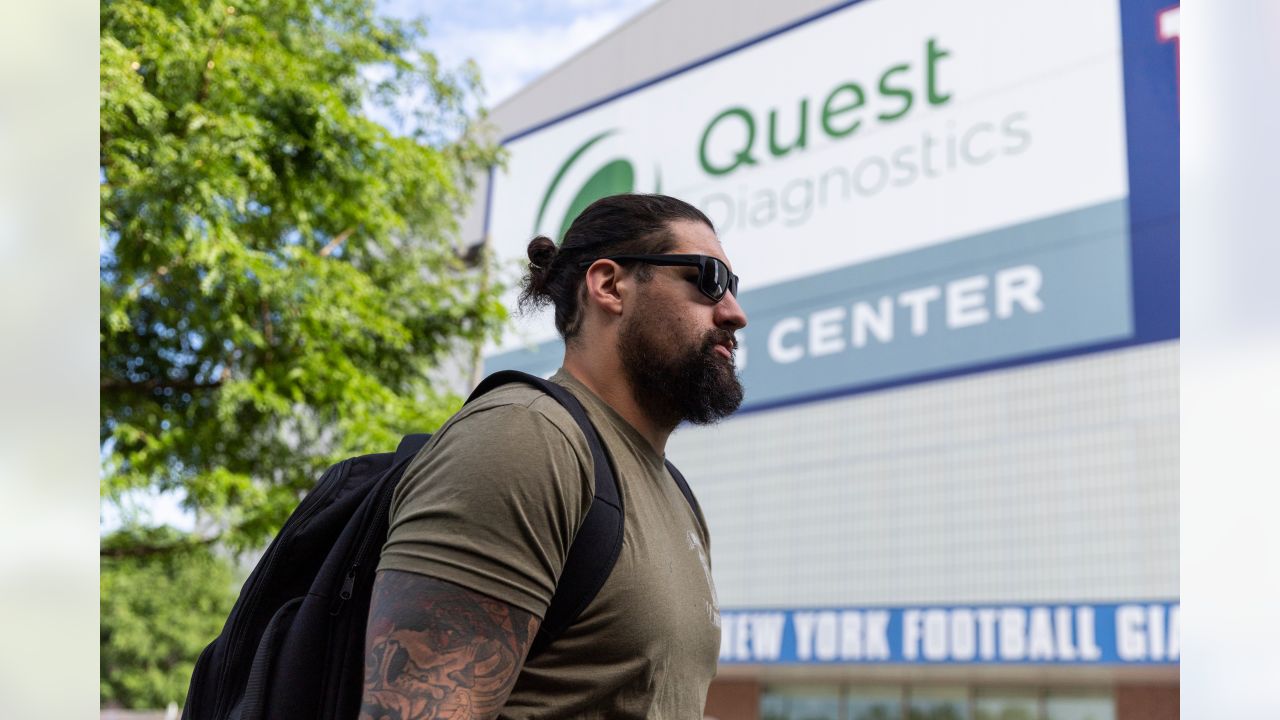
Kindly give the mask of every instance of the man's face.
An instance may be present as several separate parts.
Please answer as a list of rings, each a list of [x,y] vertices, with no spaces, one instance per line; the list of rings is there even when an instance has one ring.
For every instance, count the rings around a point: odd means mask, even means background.
[[[741,403],[744,393],[736,374],[733,352],[738,345],[733,333],[746,325],[746,317],[733,294],[728,293],[716,304],[696,287],[697,267],[650,266],[651,280],[637,285],[637,302],[626,308],[618,338],[621,361],[637,401],[656,422],[674,427],[683,421],[710,425],[732,413]],[[729,263],[712,229],[698,222],[678,221],[670,225],[677,241],[668,254],[698,254],[714,256]]]

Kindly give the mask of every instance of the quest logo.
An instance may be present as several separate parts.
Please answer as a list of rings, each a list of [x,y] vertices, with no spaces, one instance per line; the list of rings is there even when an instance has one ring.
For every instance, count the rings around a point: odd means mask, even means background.
[[[645,166],[632,162],[619,138],[619,131],[615,128],[596,134],[574,150],[556,170],[542,197],[534,223],[533,232],[545,234],[560,242],[575,218],[595,200],[614,194],[634,192],[661,192],[661,180],[659,167],[655,163],[651,171]]]

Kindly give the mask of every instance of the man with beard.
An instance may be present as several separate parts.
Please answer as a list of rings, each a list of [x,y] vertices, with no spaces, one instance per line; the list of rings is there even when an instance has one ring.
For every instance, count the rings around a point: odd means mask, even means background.
[[[743,399],[734,364],[735,332],[747,323],[736,297],[737,281],[709,220],[693,206],[668,196],[628,194],[599,199],[576,217],[559,247],[541,235],[528,244],[529,268],[522,305],[554,305],[555,323],[566,344],[563,366],[551,379],[580,400],[612,461],[625,515],[622,549],[607,579],[574,622],[538,654],[525,658],[552,599],[569,550],[594,495],[593,460],[583,433],[564,407],[535,387],[519,384],[504,385],[469,403],[443,427],[410,465],[392,500],[389,537],[382,553],[369,619],[363,718],[700,718],[719,652],[720,618],[710,572],[705,519],[685,497],[664,464],[667,437],[682,422],[710,424],[732,413]]]

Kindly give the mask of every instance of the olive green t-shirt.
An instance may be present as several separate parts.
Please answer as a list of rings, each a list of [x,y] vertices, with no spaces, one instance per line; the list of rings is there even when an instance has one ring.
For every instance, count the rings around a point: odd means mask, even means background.
[[[691,509],[659,455],[632,426],[563,369],[550,379],[567,388],[582,402],[614,464],[625,511],[623,547],[614,568],[595,599],[557,640],[525,663],[501,718],[641,718],[695,720],[702,717],[708,685],[715,673],[720,639],[720,616],[710,572],[706,521]],[[408,468],[392,499],[389,536],[378,567],[429,575],[492,597],[543,618],[572,541],[591,503],[594,487],[592,458],[582,431],[559,403],[531,386],[512,384],[493,391],[466,406],[439,431]]]

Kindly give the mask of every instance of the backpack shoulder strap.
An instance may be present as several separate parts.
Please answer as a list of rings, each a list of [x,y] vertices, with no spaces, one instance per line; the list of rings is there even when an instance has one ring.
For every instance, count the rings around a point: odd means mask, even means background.
[[[678,486],[691,508],[693,509],[696,516],[702,517],[701,509],[690,487],[684,477],[676,467],[669,460],[665,461],[666,467]]]
[[[405,459],[414,457],[426,444],[432,435],[421,432],[420,434],[410,434],[403,437],[398,446],[393,459],[392,466],[399,466]]]
[[[612,570],[622,547],[623,533],[623,506],[611,459],[605,451],[598,435],[580,402],[565,388],[542,378],[516,371],[501,371],[488,376],[468,398],[469,402],[500,386],[512,383],[528,384],[538,388],[558,401],[571,415],[583,433],[591,452],[594,470],[594,499],[570,548],[553,597],[530,651],[530,657],[540,652],[572,623],[597,594]]]

